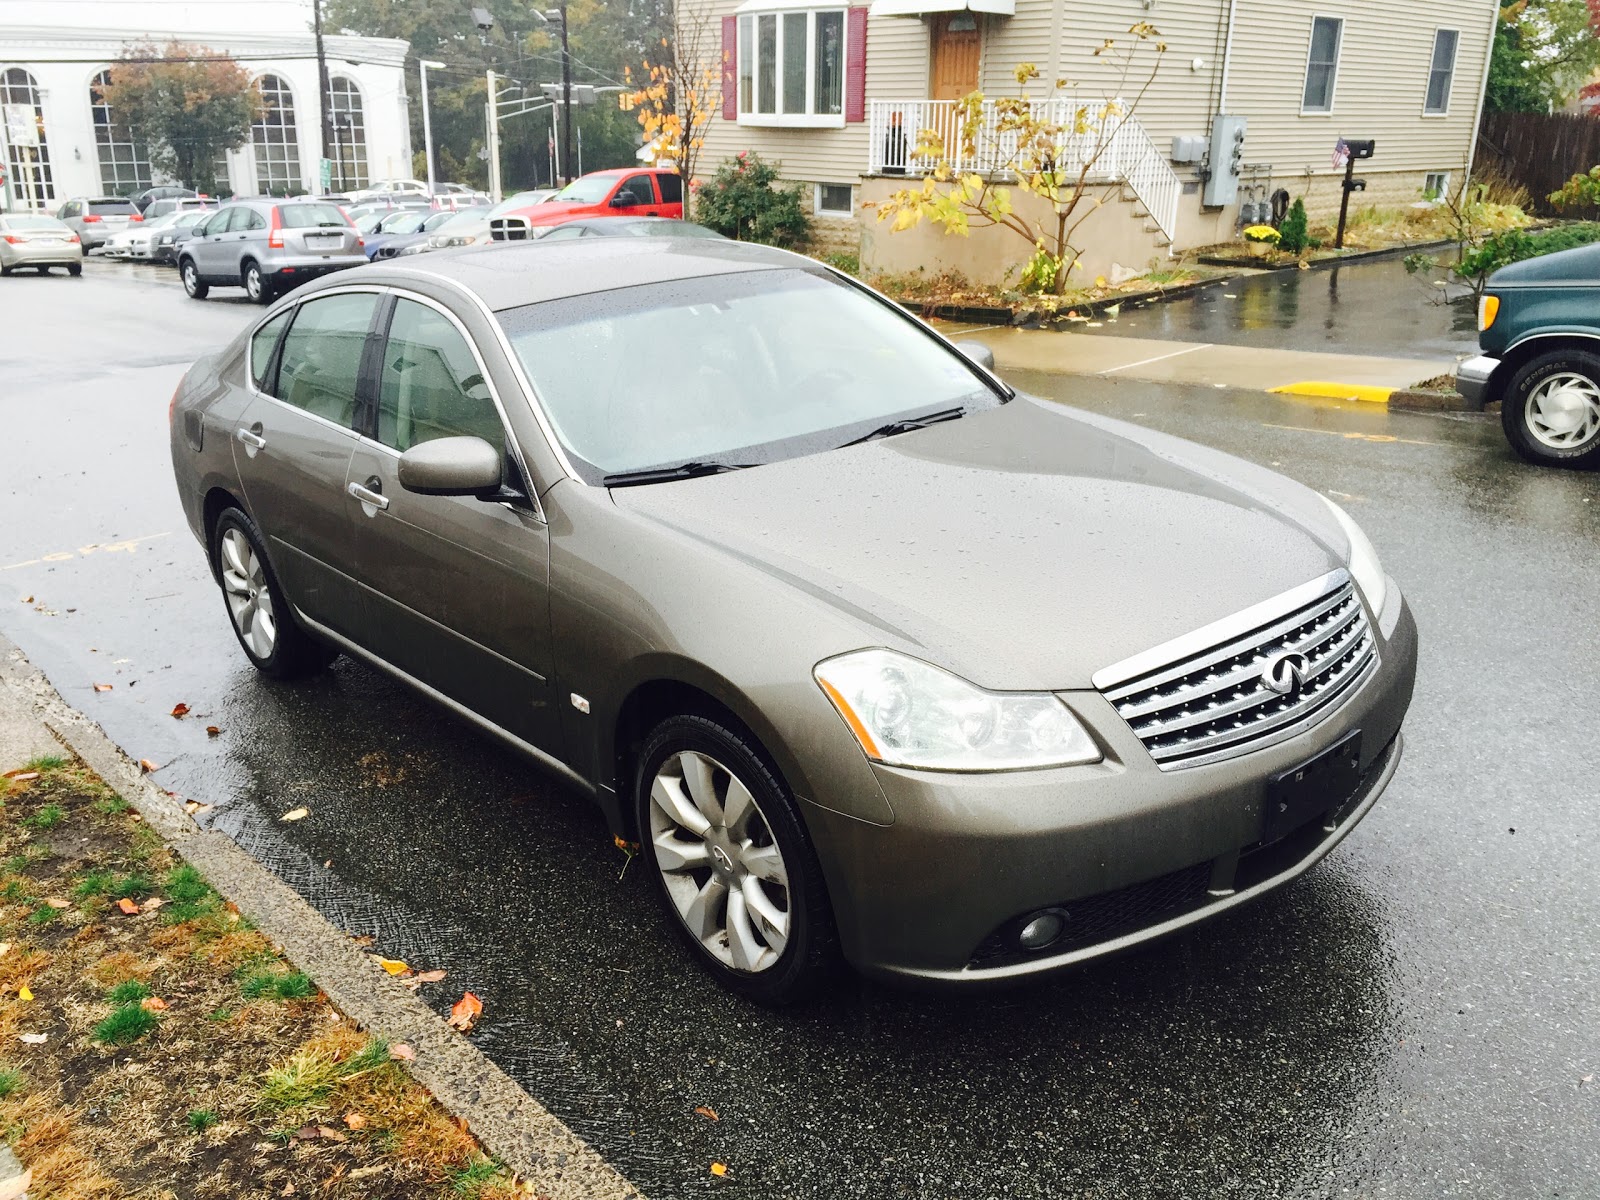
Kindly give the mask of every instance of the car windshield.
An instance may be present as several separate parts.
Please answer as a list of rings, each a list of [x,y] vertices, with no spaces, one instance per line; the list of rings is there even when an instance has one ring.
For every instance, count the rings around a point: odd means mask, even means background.
[[[443,229],[453,224],[466,224],[479,219],[489,211],[486,207],[477,206],[454,211],[447,211],[436,213],[429,217],[422,227],[423,231],[432,232]]]
[[[422,225],[428,214],[426,212],[402,211],[386,216],[379,224],[378,231],[389,234],[404,234],[414,232]]]
[[[385,219],[386,213],[367,212],[359,215],[354,220],[354,226],[359,232],[364,234],[373,232],[381,221]]]
[[[63,223],[52,217],[39,215],[6,215],[0,218],[0,223],[5,227],[13,230],[34,229],[55,229],[66,228]]]
[[[486,216],[495,217],[516,209],[528,207],[540,201],[537,194],[533,192],[522,192],[509,197],[489,209]]]
[[[126,200],[118,199],[105,199],[101,200],[89,200],[88,205],[88,210],[91,214],[100,215],[108,215],[131,214],[138,211],[132,203]]]
[[[564,188],[554,197],[554,201],[575,202],[589,204],[597,203],[605,199],[616,183],[616,178],[611,176],[589,176],[575,180]]]
[[[199,221],[210,216],[210,210],[196,210],[175,214],[174,227],[191,227]]]
[[[912,318],[833,276],[798,268],[728,274],[626,288],[520,307],[497,314],[563,446],[586,481],[599,484],[606,475],[686,462],[722,461],[742,465],[778,461],[837,447],[892,421],[960,407],[971,411],[1005,402],[974,367]],[[673,368],[639,374],[639,363],[669,359]]]
[[[293,229],[321,227],[345,227],[347,223],[342,212],[336,205],[314,202],[282,205],[279,209],[282,227]]]
[[[175,224],[180,214],[169,211],[158,216],[153,220],[147,217],[144,223],[144,232],[166,229]]]

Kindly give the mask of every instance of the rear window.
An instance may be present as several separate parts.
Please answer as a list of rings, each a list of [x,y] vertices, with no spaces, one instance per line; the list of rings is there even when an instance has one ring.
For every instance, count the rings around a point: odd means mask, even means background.
[[[347,223],[341,210],[336,205],[317,203],[302,203],[279,206],[282,227],[291,229],[334,226],[344,227]]]
[[[29,229],[64,228],[61,222],[52,217],[33,215],[6,215],[3,222],[5,227],[16,230]]]
[[[98,215],[130,214],[138,211],[132,203],[126,200],[118,199],[108,199],[104,200],[89,200],[88,205],[89,212]]]

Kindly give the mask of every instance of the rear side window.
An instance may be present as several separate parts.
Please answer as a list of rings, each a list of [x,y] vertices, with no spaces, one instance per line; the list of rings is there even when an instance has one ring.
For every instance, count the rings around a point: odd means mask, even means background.
[[[292,309],[274,317],[262,325],[252,337],[250,347],[250,370],[252,379],[257,389],[275,395],[274,389],[269,385],[268,372],[274,350],[293,313]]]
[[[660,191],[662,203],[667,204],[676,204],[682,202],[682,182],[681,177],[675,174],[661,174],[655,177]]]
[[[390,325],[383,366],[378,411],[378,441],[400,452],[420,443],[446,436],[473,436],[482,438],[504,453],[504,431],[486,382],[467,342],[452,322],[431,307],[403,299],[397,302]]]
[[[344,227],[347,223],[341,210],[336,205],[316,203],[300,203],[278,207],[282,227],[293,229],[326,226]]]
[[[239,215],[236,215],[230,227],[230,232],[237,231],[250,231],[264,229],[267,225],[266,220],[261,213],[253,209],[242,209]]]
[[[308,300],[300,305],[285,337],[275,394],[288,404],[347,428],[352,427],[360,365],[377,299],[373,293],[348,293]]]
[[[130,214],[138,211],[131,202],[124,200],[91,200],[88,205],[90,213],[97,215],[109,215]]]

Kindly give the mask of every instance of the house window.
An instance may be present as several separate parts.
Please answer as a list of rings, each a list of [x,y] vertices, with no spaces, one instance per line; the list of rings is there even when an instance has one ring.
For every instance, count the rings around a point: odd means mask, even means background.
[[[1435,36],[1424,111],[1426,115],[1447,115],[1459,38],[1459,31],[1448,29],[1438,29]]]
[[[102,193],[106,195],[131,196],[151,186],[152,174],[147,149],[129,127],[116,121],[102,90],[112,83],[109,69],[99,73],[90,85],[91,109],[96,138]]]
[[[28,112],[32,113],[32,126],[23,137],[15,128],[7,139],[10,170],[7,174],[16,206],[25,209],[43,208],[55,201],[55,191],[41,97],[34,77],[21,67],[13,67],[0,74],[0,104],[13,108],[15,115],[10,118],[26,124]]]
[[[824,216],[851,216],[853,211],[852,200],[852,187],[848,184],[817,184],[814,205],[815,213]]]
[[[1343,22],[1340,18],[1317,16],[1313,18],[1302,105],[1302,113],[1330,113],[1333,107],[1336,75]]]
[[[284,80],[274,75],[265,75],[257,82],[264,107],[252,128],[252,141],[255,153],[258,189],[263,195],[288,196],[301,191],[300,155],[292,93]]]
[[[368,182],[368,161],[362,95],[353,80],[342,76],[334,76],[329,81],[328,102],[333,138],[333,185],[341,190],[366,188]]]
[[[792,11],[748,13],[738,15],[737,50],[738,116],[745,123],[830,125],[842,123],[844,105],[845,17],[844,9],[805,9]]]
[[[1446,195],[1448,191],[1450,176],[1448,172],[1431,172],[1426,174],[1422,194],[1424,201],[1435,202],[1442,200]]]

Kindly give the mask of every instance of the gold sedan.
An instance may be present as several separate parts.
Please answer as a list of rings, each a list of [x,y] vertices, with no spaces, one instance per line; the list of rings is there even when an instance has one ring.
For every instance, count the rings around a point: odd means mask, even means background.
[[[51,267],[63,265],[72,276],[82,275],[83,250],[79,236],[67,225],[53,216],[28,213],[0,213],[0,275],[8,276],[21,267],[35,268],[42,274],[48,273]]]

